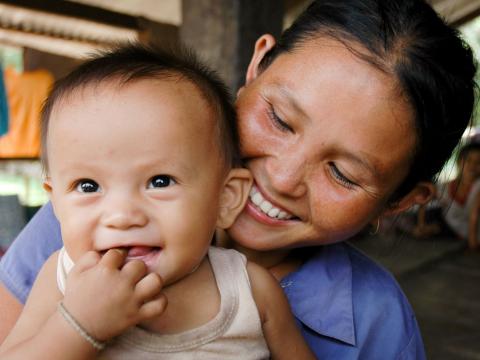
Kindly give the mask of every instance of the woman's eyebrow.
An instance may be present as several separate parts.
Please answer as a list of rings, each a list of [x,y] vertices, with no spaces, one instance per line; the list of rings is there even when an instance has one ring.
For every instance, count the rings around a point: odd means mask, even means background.
[[[307,114],[305,112],[296,99],[295,96],[294,92],[292,91],[286,86],[282,84],[274,83],[275,87],[273,89],[277,96],[279,96],[283,101],[287,102],[291,109],[299,115],[304,118],[308,118]]]
[[[376,162],[367,154],[361,152],[361,156],[350,152],[344,151],[337,151],[338,155],[354,162],[371,173],[374,178],[379,179],[381,176],[377,166],[375,166]]]

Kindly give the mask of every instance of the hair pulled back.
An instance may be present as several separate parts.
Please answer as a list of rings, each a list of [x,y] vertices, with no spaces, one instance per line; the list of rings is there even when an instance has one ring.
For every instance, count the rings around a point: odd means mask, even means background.
[[[405,195],[420,181],[431,181],[443,166],[460,139],[471,118],[474,106],[476,89],[474,79],[476,68],[471,50],[461,39],[457,31],[446,24],[424,0],[319,0],[313,2],[282,35],[275,47],[265,57],[261,65],[266,68],[280,53],[293,51],[310,40],[326,36],[342,42],[356,55],[382,71],[392,75],[397,79],[400,92],[409,103],[413,111],[417,138],[409,173],[391,198],[391,202],[395,202]],[[359,45],[366,51],[355,50],[352,45]]]

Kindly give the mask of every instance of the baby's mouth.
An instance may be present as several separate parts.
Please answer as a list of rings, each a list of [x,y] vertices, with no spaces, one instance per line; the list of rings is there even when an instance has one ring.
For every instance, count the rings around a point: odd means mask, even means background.
[[[161,247],[143,246],[131,246],[127,247],[119,247],[115,249],[124,250],[127,254],[125,261],[126,262],[133,260],[140,260],[146,262],[150,259],[154,258],[155,256],[159,254],[162,249]],[[102,256],[110,249],[108,249],[100,252]]]
[[[130,246],[132,247],[127,247],[123,249],[127,250],[127,254],[126,261],[137,259],[142,260],[146,259],[156,255],[161,249],[160,247],[140,246]]]

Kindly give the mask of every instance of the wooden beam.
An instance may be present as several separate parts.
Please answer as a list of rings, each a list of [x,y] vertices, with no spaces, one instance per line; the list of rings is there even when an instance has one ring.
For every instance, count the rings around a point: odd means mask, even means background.
[[[86,41],[92,44],[78,44],[72,43],[65,47],[69,55],[73,50],[74,57],[78,57],[82,52],[82,48],[87,48],[91,45],[96,43],[100,46],[138,39],[142,42],[160,45],[168,44],[178,41],[178,27],[174,25],[155,22],[143,17],[135,17],[81,4],[62,1],[43,0],[39,1],[23,0],[0,0],[0,26],[3,33],[15,31],[15,35],[10,41],[19,40],[18,45],[26,46],[24,42],[40,34],[45,37],[40,39],[43,47],[47,46],[49,37],[53,40],[52,45],[49,49],[56,49],[55,54],[62,49],[54,44],[61,43],[55,38],[62,38],[68,41]],[[20,23],[16,21],[22,19]]]
[[[140,30],[138,22],[136,17],[92,6],[68,1],[50,0],[0,0],[0,3],[21,7],[44,12],[96,22],[129,29]]]
[[[244,82],[244,76],[254,48],[255,41],[261,34],[270,33],[277,37],[281,33],[283,18],[283,0],[182,0],[182,14],[183,22],[180,28],[180,39],[195,49],[224,79],[235,92]]]

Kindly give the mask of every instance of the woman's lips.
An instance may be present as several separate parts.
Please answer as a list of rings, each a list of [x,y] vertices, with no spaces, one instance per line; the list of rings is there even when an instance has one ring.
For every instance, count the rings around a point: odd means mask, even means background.
[[[295,217],[284,209],[276,206],[265,198],[264,196],[259,190],[257,186],[253,185],[249,197],[249,201],[247,204],[246,209],[249,214],[259,221],[269,224],[285,224],[286,221],[294,219]]]

